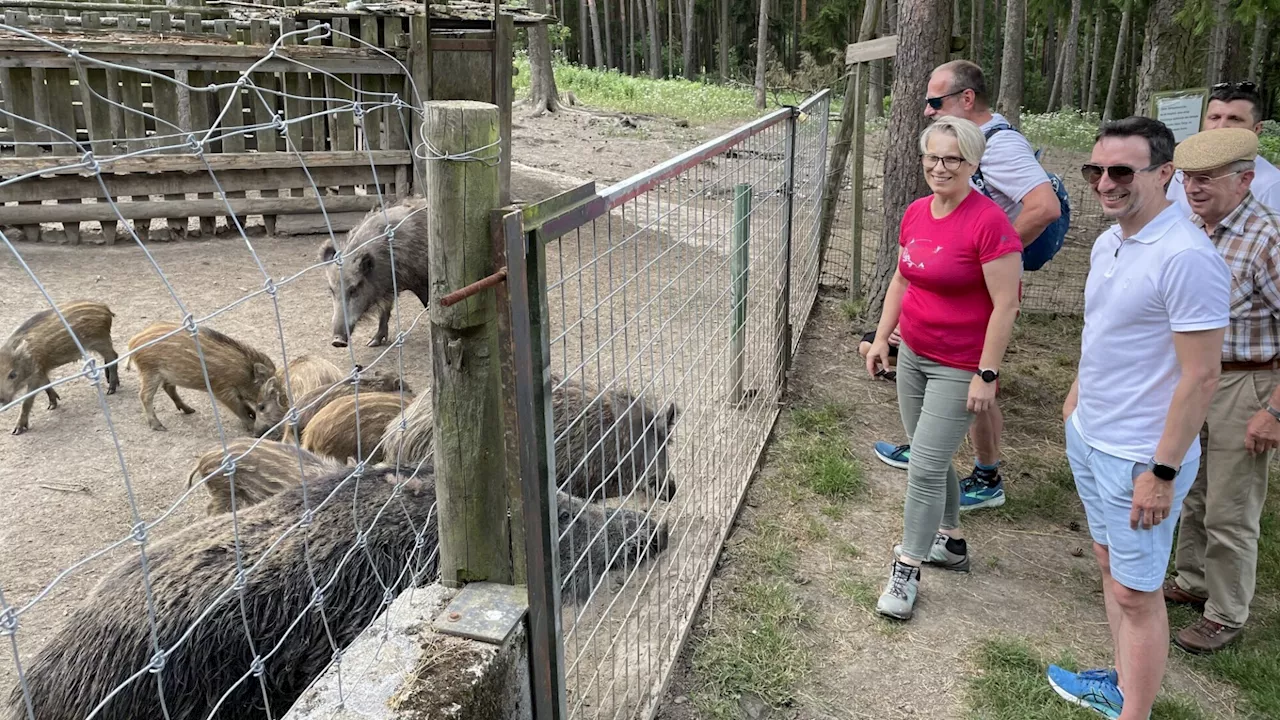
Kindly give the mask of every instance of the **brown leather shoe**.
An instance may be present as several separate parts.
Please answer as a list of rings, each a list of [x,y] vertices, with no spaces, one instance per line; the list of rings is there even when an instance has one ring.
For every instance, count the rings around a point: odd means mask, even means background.
[[[1195,654],[1211,654],[1223,649],[1233,642],[1241,632],[1241,628],[1232,628],[1208,619],[1202,616],[1191,625],[1178,632],[1174,639],[1174,643],[1183,650]]]
[[[1207,601],[1207,598],[1197,596],[1186,591],[1179,587],[1171,577],[1163,583],[1163,595],[1166,601],[1178,604],[1190,605],[1197,608],[1202,609]]]

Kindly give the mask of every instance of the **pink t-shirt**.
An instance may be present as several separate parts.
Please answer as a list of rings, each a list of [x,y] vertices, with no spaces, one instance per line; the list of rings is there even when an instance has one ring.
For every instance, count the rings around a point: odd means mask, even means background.
[[[943,218],[934,218],[931,212],[931,195],[918,199],[908,207],[901,222],[899,242],[903,249],[899,264],[899,271],[909,283],[903,301],[899,324],[902,341],[916,354],[948,367],[977,372],[988,323],[993,307],[982,269],[983,264],[1009,253],[1021,252],[1022,244],[1010,221],[997,204],[979,192],[971,191],[955,210]]]

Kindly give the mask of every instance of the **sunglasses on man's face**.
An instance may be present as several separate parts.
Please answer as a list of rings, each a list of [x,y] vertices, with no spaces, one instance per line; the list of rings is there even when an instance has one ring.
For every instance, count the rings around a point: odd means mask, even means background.
[[[1164,163],[1156,163],[1144,168],[1136,169],[1126,165],[1116,165],[1108,166],[1088,163],[1081,166],[1082,177],[1091,185],[1097,185],[1105,174],[1113,182],[1119,185],[1128,185],[1132,183],[1137,172],[1146,172],[1160,167]]]
[[[941,96],[933,97],[926,97],[926,101],[929,107],[935,110],[939,110],[941,109],[946,98],[961,94],[970,88],[963,88]]]
[[[1223,82],[1215,84],[1211,86],[1211,92],[1215,93],[1224,92],[1232,92],[1237,90],[1248,93],[1257,93],[1259,87],[1254,83],[1247,80],[1242,82]]]

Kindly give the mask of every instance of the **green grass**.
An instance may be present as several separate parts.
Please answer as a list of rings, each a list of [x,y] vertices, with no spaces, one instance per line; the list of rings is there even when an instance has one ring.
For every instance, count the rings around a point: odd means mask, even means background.
[[[664,116],[685,119],[694,124],[726,120],[743,120],[758,117],[762,113],[755,109],[752,88],[691,81],[679,78],[653,80],[647,77],[633,77],[613,70],[605,71],[556,62],[554,69],[557,88],[562,95],[567,91],[572,91],[580,103],[591,107],[629,113]],[[527,54],[516,58],[518,73],[514,78],[514,86],[518,95],[527,94],[530,80],[530,69]],[[768,99],[769,110],[777,109],[777,103],[798,104],[806,98],[803,94],[783,93],[776,96],[771,92]]]
[[[969,681],[968,700],[972,718],[976,720],[1060,720],[1096,718],[1097,714],[1092,711],[1072,706],[1057,696],[1046,681],[1045,672],[1049,663],[1053,662],[1068,669],[1077,670],[1082,668],[1067,654],[1050,660],[1035,651],[1025,641],[997,638],[984,641],[978,649],[976,660],[978,671]],[[1195,703],[1184,698],[1165,694],[1158,698],[1152,716],[1153,720],[1202,720],[1206,717]]]
[[[801,408],[792,410],[790,427],[783,433],[779,444],[781,456],[779,464],[787,478],[830,501],[847,500],[862,491],[865,485],[863,469],[849,449],[847,435],[841,425],[843,411],[831,404],[818,408]]]
[[[810,663],[807,651],[797,640],[804,618],[799,602],[789,584],[775,580],[759,579],[744,584],[726,597],[725,604],[714,614],[709,631],[694,647],[693,667],[703,685],[692,697],[704,717],[726,720],[736,719],[739,713],[737,699],[746,694],[754,695],[772,707],[781,707],[793,700],[793,690],[807,674]]]

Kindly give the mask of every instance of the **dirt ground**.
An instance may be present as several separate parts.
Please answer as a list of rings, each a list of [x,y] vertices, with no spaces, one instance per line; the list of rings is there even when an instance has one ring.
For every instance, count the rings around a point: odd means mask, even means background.
[[[60,386],[61,406],[50,412],[38,397],[28,433],[13,438],[7,434],[19,415],[17,406],[0,415],[6,433],[0,445],[0,588],[4,604],[17,610],[20,628],[16,636],[20,658],[27,660],[106,571],[126,553],[137,552],[129,534],[137,523],[146,522],[152,535],[175,531],[204,513],[204,490],[187,490],[185,478],[196,456],[220,443],[206,392],[179,391],[198,412],[181,416],[161,394],[155,407],[168,432],[161,434],[147,428],[137,398],[137,373],[122,369],[120,393],[105,398],[105,413],[94,388],[81,378]],[[265,273],[277,281],[314,264],[321,236],[265,237],[257,219],[251,217],[250,239],[255,258],[242,238],[228,235],[209,240],[148,244],[149,258],[133,244],[68,246],[16,243],[22,259],[57,303],[80,298],[108,302],[116,316],[112,334],[117,352],[123,352],[129,337],[156,320],[180,321],[185,312],[200,318],[264,287]],[[533,202],[591,180],[607,185],[686,150],[724,128],[683,128],[670,121],[631,116],[638,127],[623,127],[616,116],[579,112],[533,118],[522,116],[517,106],[514,131],[513,195],[521,200]],[[270,353],[280,364],[282,340],[290,358],[309,352],[349,367],[351,362],[402,369],[413,389],[430,387],[430,362],[423,307],[408,294],[401,296],[398,320],[404,328],[419,322],[400,353],[363,347],[372,330],[367,319],[357,327],[351,350],[329,347],[330,300],[322,273],[312,270],[279,288],[279,324],[270,299],[262,294],[219,314],[207,324]],[[13,328],[46,304],[38,288],[15,258],[6,253],[0,264],[0,328]],[[7,693],[17,677],[12,660],[0,661],[0,692]],[[220,409],[230,437],[244,434],[225,410]],[[77,366],[67,365],[54,372],[54,379],[75,373]]]
[[[914,718],[934,720],[975,717],[968,703],[968,681],[978,669],[974,657],[981,642],[993,638],[1018,638],[1052,658],[1066,652],[1089,667],[1107,662],[1108,635],[1098,575],[1078,499],[1068,488],[1052,488],[1047,479],[1063,462],[1061,443],[1053,440],[1052,415],[1061,404],[1061,387],[1047,386],[1039,379],[1063,374],[1068,385],[1078,356],[1078,336],[1052,337],[1056,324],[1023,332],[1010,348],[1020,369],[1007,391],[1005,403],[1023,408],[1025,417],[1006,411],[1006,488],[1011,499],[1005,507],[962,516],[974,563],[969,575],[925,569],[915,618],[905,625],[888,621],[874,614],[874,603],[886,579],[892,546],[899,541],[906,473],[876,461],[871,444],[878,439],[899,442],[903,436],[893,384],[868,379],[856,351],[862,327],[851,324],[837,297],[821,297],[798,352],[787,403],[759,473],[753,482],[658,717],[662,720],[691,720],[712,717],[699,700],[708,678],[694,670],[695,659],[724,610],[765,574],[756,547],[776,533],[794,556],[794,566],[764,582],[778,582],[797,598],[798,645],[812,664],[800,670],[792,700],[778,711],[734,710],[733,717],[815,720]],[[841,409],[840,436],[865,480],[865,490],[849,503],[837,506],[794,487],[778,442],[794,431],[790,410],[823,406]],[[1234,690],[1190,668],[1174,653],[1164,691],[1195,699],[1210,717],[1236,717]],[[970,461],[972,450],[961,448],[956,466]],[[1060,717],[1075,717],[1063,704]]]

